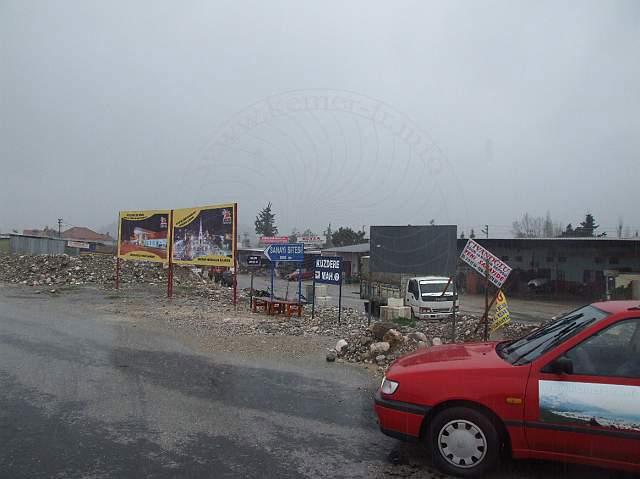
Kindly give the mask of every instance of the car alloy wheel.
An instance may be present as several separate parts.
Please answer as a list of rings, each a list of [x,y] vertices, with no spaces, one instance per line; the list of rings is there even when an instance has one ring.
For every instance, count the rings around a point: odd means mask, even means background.
[[[485,436],[481,429],[471,421],[465,420],[454,420],[445,424],[440,430],[438,436],[438,447],[443,458],[452,465],[459,468],[470,468],[476,466],[484,459],[487,449],[487,441]]]

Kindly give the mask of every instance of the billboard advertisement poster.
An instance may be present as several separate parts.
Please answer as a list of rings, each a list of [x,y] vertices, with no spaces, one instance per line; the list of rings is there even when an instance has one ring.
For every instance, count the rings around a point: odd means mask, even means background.
[[[123,211],[119,213],[118,242],[118,257],[127,260],[168,262],[168,238],[170,210],[147,210],[145,211]]]
[[[512,270],[510,266],[472,239],[469,239],[466,244],[461,254],[460,258],[478,272],[481,276],[485,277],[486,270],[489,269],[489,281],[494,284],[497,288],[501,288]]]
[[[193,208],[177,209],[173,211],[172,254],[172,262],[178,264],[192,264],[196,265],[234,267],[235,243],[234,204],[224,204],[222,205],[206,206]]]

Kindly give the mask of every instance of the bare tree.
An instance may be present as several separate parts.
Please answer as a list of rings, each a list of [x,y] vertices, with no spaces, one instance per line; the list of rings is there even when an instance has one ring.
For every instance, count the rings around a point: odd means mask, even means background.
[[[515,237],[520,238],[538,238],[542,237],[551,238],[560,236],[563,233],[564,229],[560,223],[553,220],[549,211],[548,210],[544,218],[540,216],[533,216],[528,213],[524,213],[521,218],[513,222],[512,227],[512,231]]]
[[[619,216],[618,221],[616,228],[616,234],[618,239],[621,239],[623,234],[623,229],[624,227],[623,218]]]
[[[544,236],[545,222],[542,217],[537,217],[524,213],[520,219],[513,222],[513,226],[512,231],[515,237],[520,238],[536,238]]]

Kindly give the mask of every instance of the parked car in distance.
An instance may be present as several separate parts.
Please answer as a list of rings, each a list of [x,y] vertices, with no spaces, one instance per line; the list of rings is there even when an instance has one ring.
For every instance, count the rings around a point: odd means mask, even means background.
[[[313,278],[313,271],[309,271],[305,270],[300,273],[299,269],[289,274],[285,277],[289,281],[298,281],[298,275],[301,274],[301,279],[304,280]]]
[[[381,430],[392,437],[414,441],[425,440],[431,447],[434,465],[445,472],[461,476],[474,476],[485,472],[496,465],[504,452],[515,458],[531,458],[561,461],[640,472],[640,301],[613,301],[592,304],[563,315],[524,337],[513,341],[443,345],[416,352],[399,359],[390,366],[375,398],[375,408]]]

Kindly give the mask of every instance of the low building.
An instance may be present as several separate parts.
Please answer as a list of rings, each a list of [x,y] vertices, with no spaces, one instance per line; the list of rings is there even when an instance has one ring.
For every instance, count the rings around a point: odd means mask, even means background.
[[[602,297],[606,289],[606,275],[612,271],[621,273],[640,272],[640,240],[633,239],[583,238],[491,238],[487,239],[474,239],[480,244],[511,266],[513,270],[505,287],[515,293],[529,290],[529,282],[533,280],[543,280],[534,282],[533,288],[542,292],[579,295],[585,297]],[[463,265],[459,269],[459,281],[471,292],[478,292],[481,288],[479,276]],[[467,240],[462,238],[458,243],[458,249],[461,253]]]
[[[62,232],[61,237],[65,239],[79,241],[88,241],[109,243],[113,244],[116,240],[108,234],[104,234],[98,233],[88,228],[84,227],[72,227]]]
[[[587,298],[605,297],[607,285],[606,278],[619,273],[640,272],[640,239],[580,238],[497,238],[481,239],[475,238],[477,242],[514,268],[504,288],[514,293],[530,292],[529,282],[535,279],[536,291],[557,294],[575,295]],[[352,275],[358,275],[361,257],[369,255],[369,243],[322,250],[322,256],[340,256],[344,261]],[[457,276],[461,287],[472,293],[480,293],[483,289],[483,279],[464,263],[459,262]],[[458,256],[462,251],[468,239],[457,239]]]
[[[368,255],[370,247],[368,242],[365,243],[347,246],[327,248],[321,251],[322,256],[334,256],[342,258],[343,260],[345,276],[348,277],[358,276],[360,273],[361,258]]]

